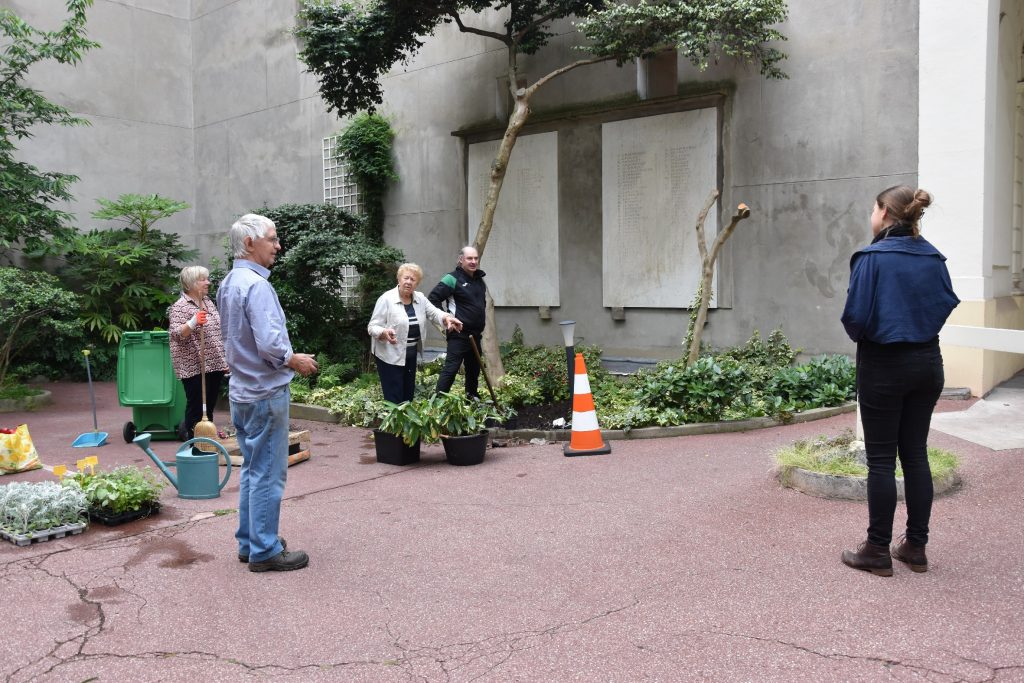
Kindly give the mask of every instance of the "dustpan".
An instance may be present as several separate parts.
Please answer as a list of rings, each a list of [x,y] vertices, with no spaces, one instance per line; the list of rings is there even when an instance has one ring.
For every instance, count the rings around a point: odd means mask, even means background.
[[[98,447],[106,444],[108,434],[105,432],[100,432],[98,428],[95,397],[91,377],[91,369],[89,361],[90,350],[82,350],[85,357],[87,369],[88,384],[91,401],[94,426],[94,431],[80,434],[72,443],[72,447],[77,448],[85,448]]]

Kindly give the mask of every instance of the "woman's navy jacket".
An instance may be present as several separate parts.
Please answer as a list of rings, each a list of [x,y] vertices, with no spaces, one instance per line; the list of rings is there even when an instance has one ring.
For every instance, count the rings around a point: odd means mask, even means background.
[[[944,256],[924,238],[902,237],[888,237],[857,252],[851,258],[851,273],[847,299],[841,322],[854,342],[866,340],[882,344],[898,342],[927,342],[935,338],[959,300],[953,291]]]

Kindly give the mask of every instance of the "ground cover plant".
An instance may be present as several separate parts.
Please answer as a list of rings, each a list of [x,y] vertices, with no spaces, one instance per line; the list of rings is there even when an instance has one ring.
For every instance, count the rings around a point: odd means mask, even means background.
[[[150,468],[141,469],[130,465],[123,465],[108,471],[92,472],[81,471],[67,475],[62,481],[63,485],[81,490],[84,494],[90,510],[110,514],[118,514],[137,511],[150,507],[159,500],[160,492],[167,484]]]
[[[846,356],[821,356],[801,365],[793,365],[797,352],[779,329],[764,338],[756,331],[745,344],[715,352],[708,350],[688,368],[684,358],[659,363],[655,367],[624,378],[611,375],[600,365],[601,350],[595,346],[576,347],[585,356],[590,384],[601,426],[607,429],[625,429],[771,416],[785,421],[798,411],[842,404],[854,397],[854,365]],[[500,407],[516,411],[518,428],[550,428],[552,418],[571,416],[564,347],[527,346],[518,329],[510,340],[501,345],[506,374],[496,392]],[[301,387],[297,390],[311,404],[323,406],[338,414],[342,422],[355,426],[377,426],[387,412],[375,373],[368,373],[351,383],[331,381],[310,391]],[[420,365],[417,377],[417,399],[431,396],[444,358]],[[453,393],[461,396],[462,386],[457,381]],[[304,381],[300,380],[293,384],[293,394]]]
[[[813,439],[801,440],[779,451],[776,457],[784,480],[787,472],[795,468],[836,476],[866,477],[868,470],[867,465],[857,460],[853,447],[855,438],[852,430],[846,430],[837,435],[830,437],[821,435]],[[933,480],[941,480],[953,474],[960,464],[956,455],[948,451],[935,447],[928,447],[928,458]],[[901,463],[897,459],[896,477],[903,477]]]
[[[0,527],[13,534],[25,534],[85,521],[87,505],[86,496],[80,489],[62,486],[55,482],[17,482],[0,486]]]

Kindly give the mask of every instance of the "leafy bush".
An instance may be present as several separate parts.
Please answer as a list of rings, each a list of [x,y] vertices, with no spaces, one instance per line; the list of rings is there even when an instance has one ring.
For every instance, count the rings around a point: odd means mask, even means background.
[[[752,385],[757,388],[763,388],[779,369],[791,366],[800,350],[792,348],[782,330],[777,328],[771,332],[767,339],[761,339],[760,333],[757,329],[743,345],[730,348],[715,355],[719,358],[729,357],[747,366]]]
[[[19,355],[30,349],[47,349],[57,339],[78,334],[77,313],[79,302],[78,296],[62,287],[56,277],[42,271],[31,271],[10,267],[0,267],[0,386],[4,385],[11,364]]]
[[[855,394],[855,367],[848,357],[836,354],[818,357],[805,364],[778,370],[765,387],[765,394],[776,398],[782,405],[797,410],[838,405],[853,398]]]
[[[125,464],[107,472],[88,473],[81,471],[67,475],[62,481],[63,485],[77,488],[83,492],[90,508],[111,514],[118,514],[131,511],[137,511],[159,500],[160,491],[167,485],[151,468],[142,469]]]
[[[748,396],[750,392],[750,378],[746,366],[729,357],[702,357],[688,368],[684,368],[681,362],[662,363],[652,372],[639,372],[635,384],[636,402],[642,407],[654,408],[663,411],[667,409],[680,409],[686,422],[707,422],[720,420],[724,412],[737,400]]]
[[[325,408],[338,415],[340,423],[352,426],[369,427],[378,425],[386,410],[381,389],[376,376],[367,374],[355,382],[326,389],[315,389],[308,395],[307,402]]]
[[[80,489],[63,487],[55,482],[17,482],[0,486],[0,525],[11,533],[23,534],[84,521],[87,505],[85,494]]]
[[[82,293],[82,321],[87,330],[98,332],[107,343],[117,343],[124,331],[166,327],[166,309],[178,296],[178,275],[182,264],[194,260],[198,252],[185,248],[177,234],[161,232],[152,226],[155,222],[187,208],[187,204],[156,195],[124,194],[115,201],[99,200],[102,208],[92,214],[94,218],[120,221],[127,225],[122,229],[96,230],[74,235],[61,245],[66,263],[58,272],[68,289]]]
[[[495,389],[501,405],[516,408],[527,406],[543,404],[543,396],[541,388],[535,378],[525,377],[507,372],[503,377],[500,386]]]
[[[510,341],[501,344],[502,362],[506,373],[535,383],[541,397],[536,402],[522,405],[534,405],[561,401],[569,399],[568,371],[564,347],[551,347],[542,345],[528,346],[524,344],[522,331],[517,326]],[[583,354],[591,384],[598,382],[607,374],[600,365],[601,351],[598,346],[575,346],[575,352]]]
[[[289,334],[294,348],[308,352],[325,353],[338,362],[363,367],[370,346],[366,326],[378,295],[395,285],[395,265],[404,259],[401,252],[366,236],[363,220],[329,204],[287,204],[272,208],[264,207],[254,211],[272,219],[283,246],[273,270],[274,284],[287,316]],[[354,266],[359,274],[359,300],[353,304],[346,303],[339,296],[346,266]]]

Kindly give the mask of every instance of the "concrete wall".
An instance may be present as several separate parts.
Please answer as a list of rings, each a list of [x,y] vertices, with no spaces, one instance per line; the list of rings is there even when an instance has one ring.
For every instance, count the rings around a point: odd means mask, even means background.
[[[123,193],[158,194],[195,204],[192,117],[191,44],[188,3],[171,0],[97,0],[88,13],[88,36],[103,46],[86,53],[79,67],[62,66],[51,62],[40,63],[29,73],[29,82],[51,99],[92,123],[87,127],[41,126],[33,139],[20,142],[21,157],[45,170],[76,174],[82,179],[70,188],[76,200],[64,208],[75,214],[79,227],[106,227],[89,216],[98,208],[95,198],[114,198]],[[5,0],[5,4],[38,29],[56,30],[66,13],[63,0]],[[191,209],[164,221],[158,228],[189,234],[195,213]]]
[[[891,184],[916,181],[917,139],[917,3],[851,3],[833,0],[825,2],[791,2],[791,17],[785,26],[788,81],[765,82],[755,71],[723,64],[702,74],[682,62],[678,75],[684,90],[721,90],[709,85],[729,81],[723,132],[724,212],[743,200],[754,213],[736,232],[724,258],[723,289],[732,291],[732,307],[712,312],[705,338],[714,345],[734,344],[747,338],[756,327],[765,332],[781,324],[794,343],[809,352],[853,352],[838,321],[844,301],[850,253],[869,238],[868,218],[873,195]],[[427,43],[416,60],[387,78],[384,111],[396,119],[400,182],[390,196],[386,237],[426,268],[425,282],[432,283],[452,263],[451,255],[465,237],[464,144],[450,137],[450,132],[494,118],[493,95],[496,80],[505,70],[505,55],[484,38],[460,35],[451,27]],[[561,305],[547,322],[539,319],[536,309],[498,309],[500,335],[505,338],[519,324],[529,342],[558,343],[557,320],[574,318],[580,336],[616,354],[662,356],[677,354],[687,320],[686,310],[627,309],[625,321],[615,322],[601,305],[600,126],[596,123],[557,117],[531,130],[560,130]],[[544,87],[533,104],[536,115],[635,95],[636,69],[605,64],[579,69]],[[531,80],[570,59],[575,34],[565,33],[537,57],[523,61]],[[490,263],[485,252],[483,269],[514,268],[515,264]],[[689,303],[693,292],[679,292],[680,307]],[[492,136],[501,135],[496,121]]]

